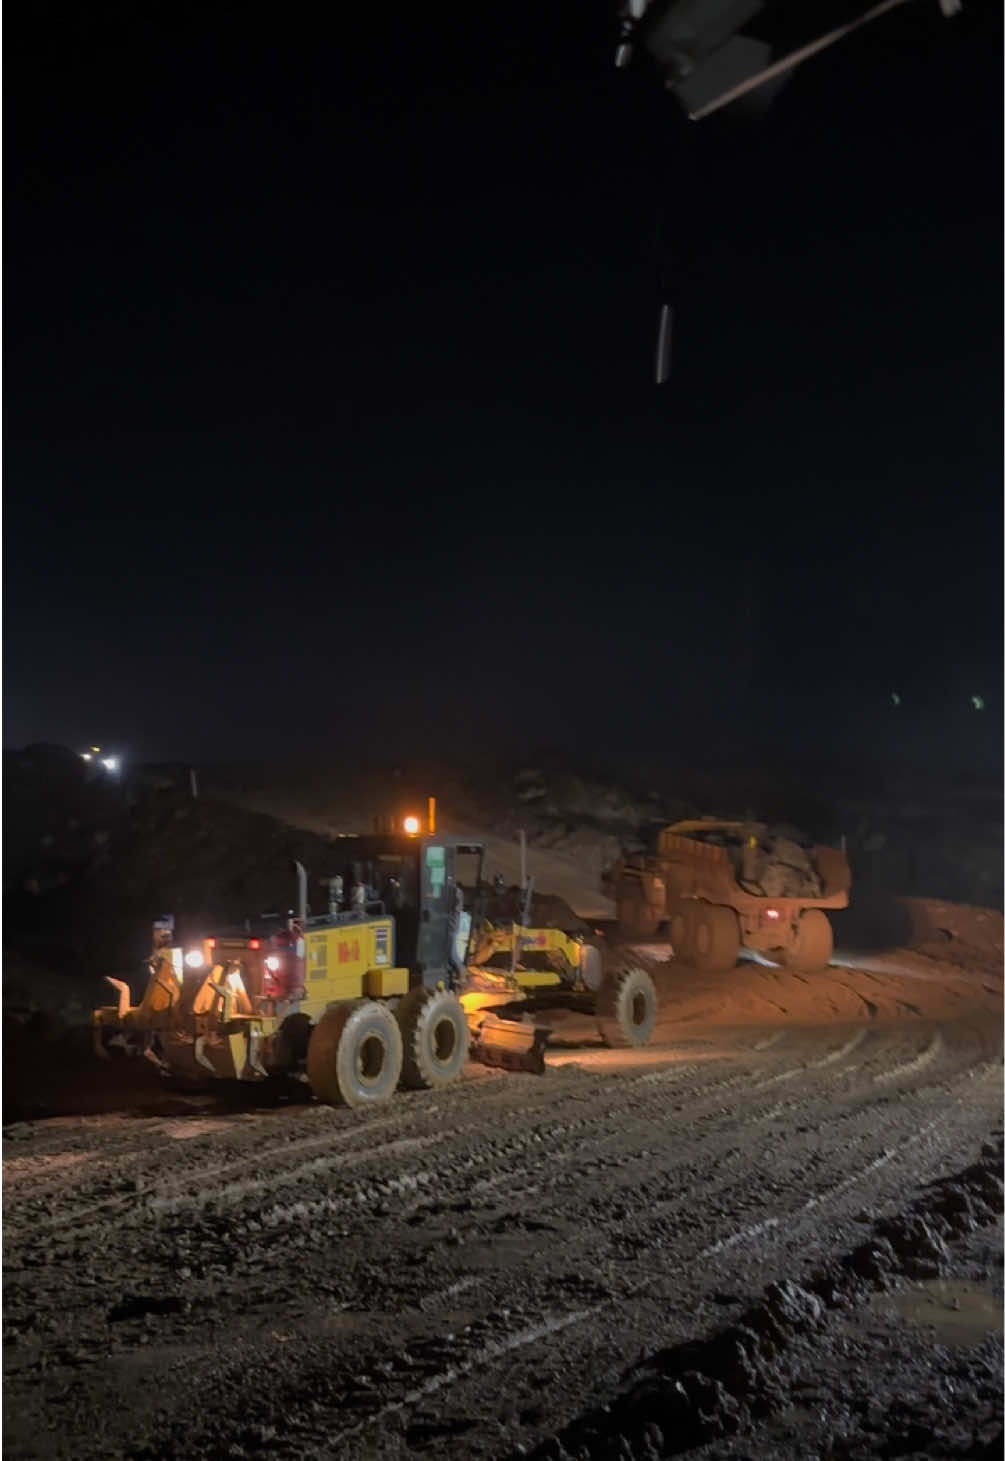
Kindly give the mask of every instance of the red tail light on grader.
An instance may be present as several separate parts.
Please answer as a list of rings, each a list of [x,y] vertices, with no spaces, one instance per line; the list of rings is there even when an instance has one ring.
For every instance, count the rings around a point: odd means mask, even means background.
[[[173,921],[156,923],[147,987],[135,1007],[126,984],[112,979],[119,1001],[94,1012],[95,1048],[102,1055],[117,1046],[148,1056],[165,1074],[189,1080],[218,1078],[254,1081],[274,1076],[305,1080],[319,1100],[361,1106],[387,1101],[398,1087],[437,1088],[456,1080],[470,1054],[486,1063],[541,1072],[549,1030],[526,1013],[569,1003],[594,1011],[602,1034],[614,1045],[645,1045],[651,1038],[657,1005],[653,983],[641,968],[604,969],[601,950],[574,934],[513,924],[495,927],[484,917],[483,844],[460,838],[412,834],[351,839],[346,874],[327,879],[330,905],[325,915],[308,916],[306,872],[299,867],[298,910],[285,926],[218,933],[186,948],[175,943]]]

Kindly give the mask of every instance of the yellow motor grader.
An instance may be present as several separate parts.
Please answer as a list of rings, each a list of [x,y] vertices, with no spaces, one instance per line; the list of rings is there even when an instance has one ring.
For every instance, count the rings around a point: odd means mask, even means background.
[[[176,943],[172,919],[157,922],[146,990],[134,1006],[126,983],[112,979],[119,1001],[94,1012],[95,1049],[107,1055],[117,1046],[145,1055],[166,1074],[186,1080],[217,1078],[253,1081],[275,1076],[305,1080],[319,1100],[361,1106],[387,1101],[398,1087],[437,1088],[456,1080],[470,1054],[486,1063],[540,1072],[550,1030],[526,1013],[573,1002],[593,1011],[608,1043],[639,1046],[650,1041],[657,1008],[655,990],[645,970],[628,966],[606,969],[599,947],[559,929],[490,924],[484,915],[483,844],[459,837],[386,835],[345,840],[348,860],[342,874],[328,878],[328,912],[308,916],[306,871],[298,864],[298,908],[283,928],[265,925],[215,933],[187,946]]]

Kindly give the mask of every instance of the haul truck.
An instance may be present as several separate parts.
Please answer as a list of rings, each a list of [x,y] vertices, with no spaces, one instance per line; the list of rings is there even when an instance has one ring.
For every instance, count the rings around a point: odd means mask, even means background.
[[[728,970],[736,963],[741,947],[762,953],[796,969],[812,973],[826,967],[833,953],[833,934],[827,911],[848,906],[851,873],[844,851],[817,845],[807,850],[804,861],[813,871],[805,890],[791,895],[770,893],[757,881],[764,858],[762,824],[704,819],[673,824],[660,831],[655,851],[626,856],[609,873],[608,882],[616,902],[619,928],[624,938],[648,939],[665,925],[676,957],[708,972]]]

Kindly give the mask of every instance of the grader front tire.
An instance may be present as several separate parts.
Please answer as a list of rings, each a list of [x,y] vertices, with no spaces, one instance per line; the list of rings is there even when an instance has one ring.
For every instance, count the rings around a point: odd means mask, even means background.
[[[410,991],[399,1003],[395,1011],[403,1046],[402,1086],[413,1089],[439,1089],[458,1079],[467,1060],[470,1034],[466,1016],[457,996],[447,990],[433,990],[420,986]]]
[[[652,979],[642,968],[632,967],[608,973],[597,999],[597,1019],[600,1032],[607,1045],[616,1048],[637,1048],[647,1045],[651,1040],[656,1017],[657,999]]]
[[[394,1016],[386,1005],[374,1000],[362,999],[337,1005],[326,1011],[312,1031],[307,1051],[307,1073],[310,1084],[318,1099],[331,1104],[342,1103],[354,1108],[385,1103],[393,1095],[401,1075],[403,1051],[400,1031]]]

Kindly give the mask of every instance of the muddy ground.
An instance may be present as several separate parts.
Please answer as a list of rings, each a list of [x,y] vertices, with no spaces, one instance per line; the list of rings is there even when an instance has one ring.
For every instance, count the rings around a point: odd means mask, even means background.
[[[588,1022],[565,1017],[543,1078],[472,1068],[449,1093],[400,1093],[386,1109],[359,1114],[302,1103],[265,1089],[173,1095],[143,1063],[108,1069],[91,1065],[77,1035],[43,1022],[7,1035],[4,1177],[5,1455],[11,1458],[479,1458],[763,1457],[1000,1456],[1002,1011],[1000,915],[954,939],[941,914],[924,949],[843,948],[829,972],[810,978],[752,962],[712,978],[679,965],[657,944],[636,953],[653,971],[664,1003],[655,1046],[639,1053],[601,1049]]]

